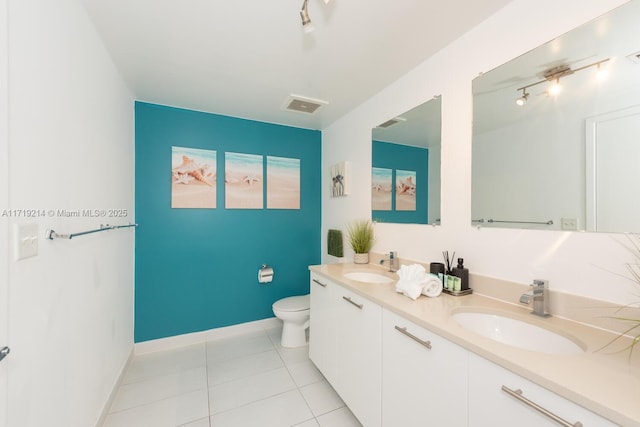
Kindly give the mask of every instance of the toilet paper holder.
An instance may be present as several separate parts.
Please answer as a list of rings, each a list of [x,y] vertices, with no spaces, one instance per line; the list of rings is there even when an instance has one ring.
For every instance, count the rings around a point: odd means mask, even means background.
[[[262,264],[258,271],[258,282],[261,283],[268,283],[272,281],[274,274],[274,272],[272,267],[266,264]]]

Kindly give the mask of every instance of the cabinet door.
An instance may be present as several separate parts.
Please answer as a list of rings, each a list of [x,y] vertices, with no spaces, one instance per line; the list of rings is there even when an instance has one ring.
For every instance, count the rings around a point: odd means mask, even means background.
[[[469,355],[469,427],[504,426],[532,427],[555,426],[562,425],[548,416],[524,403],[504,390],[503,386],[514,392],[519,389],[518,396],[528,400],[554,415],[563,419],[571,426],[580,421],[584,426],[613,427],[615,424],[505,369],[474,354]]]
[[[381,310],[380,306],[343,288],[339,288],[336,342],[337,368],[337,377],[335,383],[335,388],[352,412],[364,426],[371,427],[381,426]]]
[[[309,341],[309,357],[332,385],[336,378],[336,314],[338,307],[338,286],[324,277],[312,274],[310,286],[310,318]]]
[[[467,351],[443,338],[387,310],[383,310],[383,366],[382,370],[383,378],[383,426],[433,426],[461,427],[467,425]]]

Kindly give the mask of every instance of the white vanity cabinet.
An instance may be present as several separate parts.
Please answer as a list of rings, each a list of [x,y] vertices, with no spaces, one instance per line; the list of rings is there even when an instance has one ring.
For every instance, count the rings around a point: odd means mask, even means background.
[[[381,427],[381,398],[382,388],[380,372],[381,368],[381,332],[382,310],[380,306],[319,275],[311,274],[310,307],[310,357],[355,415],[364,426]]]
[[[383,349],[382,381],[384,386],[382,394],[382,417],[384,426],[446,426],[455,427],[467,425],[467,365],[468,351],[390,311],[383,309],[382,333]]]
[[[551,426],[575,426],[612,427],[617,425],[584,408],[569,401],[495,364],[470,352],[469,357],[469,427],[504,426],[534,427]],[[552,415],[560,418],[554,421]],[[537,410],[530,405],[538,405]],[[548,416],[542,413],[548,410]],[[520,399],[526,399],[529,404]],[[561,418],[566,424],[562,424]]]

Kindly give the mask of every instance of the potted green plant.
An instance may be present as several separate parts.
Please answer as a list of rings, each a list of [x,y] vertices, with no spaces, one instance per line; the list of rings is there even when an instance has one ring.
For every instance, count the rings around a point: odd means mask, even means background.
[[[346,226],[349,240],[349,244],[355,253],[354,258],[354,262],[358,264],[365,264],[369,262],[369,252],[373,244],[374,236],[374,232],[373,225],[370,220],[356,220]]]

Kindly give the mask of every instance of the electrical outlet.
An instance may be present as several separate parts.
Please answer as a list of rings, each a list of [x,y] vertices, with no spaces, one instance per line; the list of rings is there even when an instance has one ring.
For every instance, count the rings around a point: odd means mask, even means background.
[[[564,230],[574,230],[574,231],[578,230],[578,222],[577,218],[561,218],[561,229]]]
[[[36,256],[38,253],[38,225],[35,223],[30,223],[28,224],[15,224],[14,229],[14,252],[15,260],[19,260],[30,257]]]

